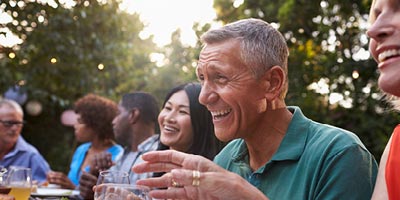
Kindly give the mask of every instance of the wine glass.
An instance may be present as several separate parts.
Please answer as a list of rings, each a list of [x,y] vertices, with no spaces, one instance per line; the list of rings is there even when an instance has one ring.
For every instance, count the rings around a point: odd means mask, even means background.
[[[95,200],[151,200],[151,197],[149,196],[150,188],[145,186],[138,185],[120,184],[104,183],[106,184],[99,185],[95,190]]]
[[[126,172],[114,170],[106,170],[100,172],[98,178],[96,185],[96,190],[102,187],[101,186],[101,185],[106,184],[129,184],[129,174]],[[102,194],[100,193],[96,193],[95,191],[94,198],[97,199],[103,199]]]
[[[8,194],[14,196],[16,200],[28,200],[30,196],[31,192],[32,182],[32,177],[31,170],[30,168],[11,166],[9,170],[6,183],[11,189],[10,193]]]

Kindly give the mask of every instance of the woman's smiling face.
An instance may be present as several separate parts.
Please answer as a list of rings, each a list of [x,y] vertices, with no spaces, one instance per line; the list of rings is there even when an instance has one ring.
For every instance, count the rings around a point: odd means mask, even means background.
[[[370,43],[369,48],[372,55],[378,63],[378,68],[380,72],[380,75],[378,83],[381,89],[386,92],[400,97],[400,22],[400,2],[397,0],[376,0],[371,7],[370,18],[371,26],[367,32],[367,33],[370,38]]]
[[[160,139],[163,144],[170,147],[172,149],[184,152],[186,152],[193,143],[193,131],[190,114],[189,99],[185,91],[181,90],[172,95],[165,105],[162,109],[158,117],[158,121],[160,126],[161,134]]]

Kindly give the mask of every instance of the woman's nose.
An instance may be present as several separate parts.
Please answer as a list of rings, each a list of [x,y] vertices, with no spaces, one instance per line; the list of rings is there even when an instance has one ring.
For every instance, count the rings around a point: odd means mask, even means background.
[[[396,30],[394,25],[392,21],[392,17],[382,15],[377,18],[376,21],[373,22],[371,26],[367,31],[367,35],[375,40],[379,42],[383,40],[394,33],[395,29]]]
[[[165,120],[169,123],[175,123],[176,121],[175,116],[173,111],[169,112],[167,115],[166,113]]]

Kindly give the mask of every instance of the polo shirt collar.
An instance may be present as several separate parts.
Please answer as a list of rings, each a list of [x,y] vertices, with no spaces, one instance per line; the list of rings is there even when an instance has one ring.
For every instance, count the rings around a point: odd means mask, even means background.
[[[293,115],[287,131],[276,153],[272,157],[271,161],[297,160],[298,160],[302,155],[306,145],[307,135],[307,131],[309,124],[311,120],[305,117],[302,112],[300,108],[296,106],[288,106],[287,108]],[[240,141],[238,142],[236,150],[233,151],[232,159],[236,162],[244,162],[242,161],[248,162],[248,150],[246,144],[243,139],[236,139]]]
[[[292,119],[290,123],[287,131],[277,151],[272,158],[271,161],[295,160],[298,160],[302,155],[306,145],[307,135],[307,128],[309,125],[310,120],[304,116],[300,108],[295,106],[288,106],[288,110],[293,113]]]

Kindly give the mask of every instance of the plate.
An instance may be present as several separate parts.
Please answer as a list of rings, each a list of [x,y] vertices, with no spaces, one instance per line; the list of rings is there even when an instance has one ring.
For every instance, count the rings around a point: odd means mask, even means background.
[[[31,193],[31,196],[36,197],[67,197],[72,196],[79,195],[79,191],[77,190],[62,189],[54,188],[37,188],[37,190],[35,193]]]

